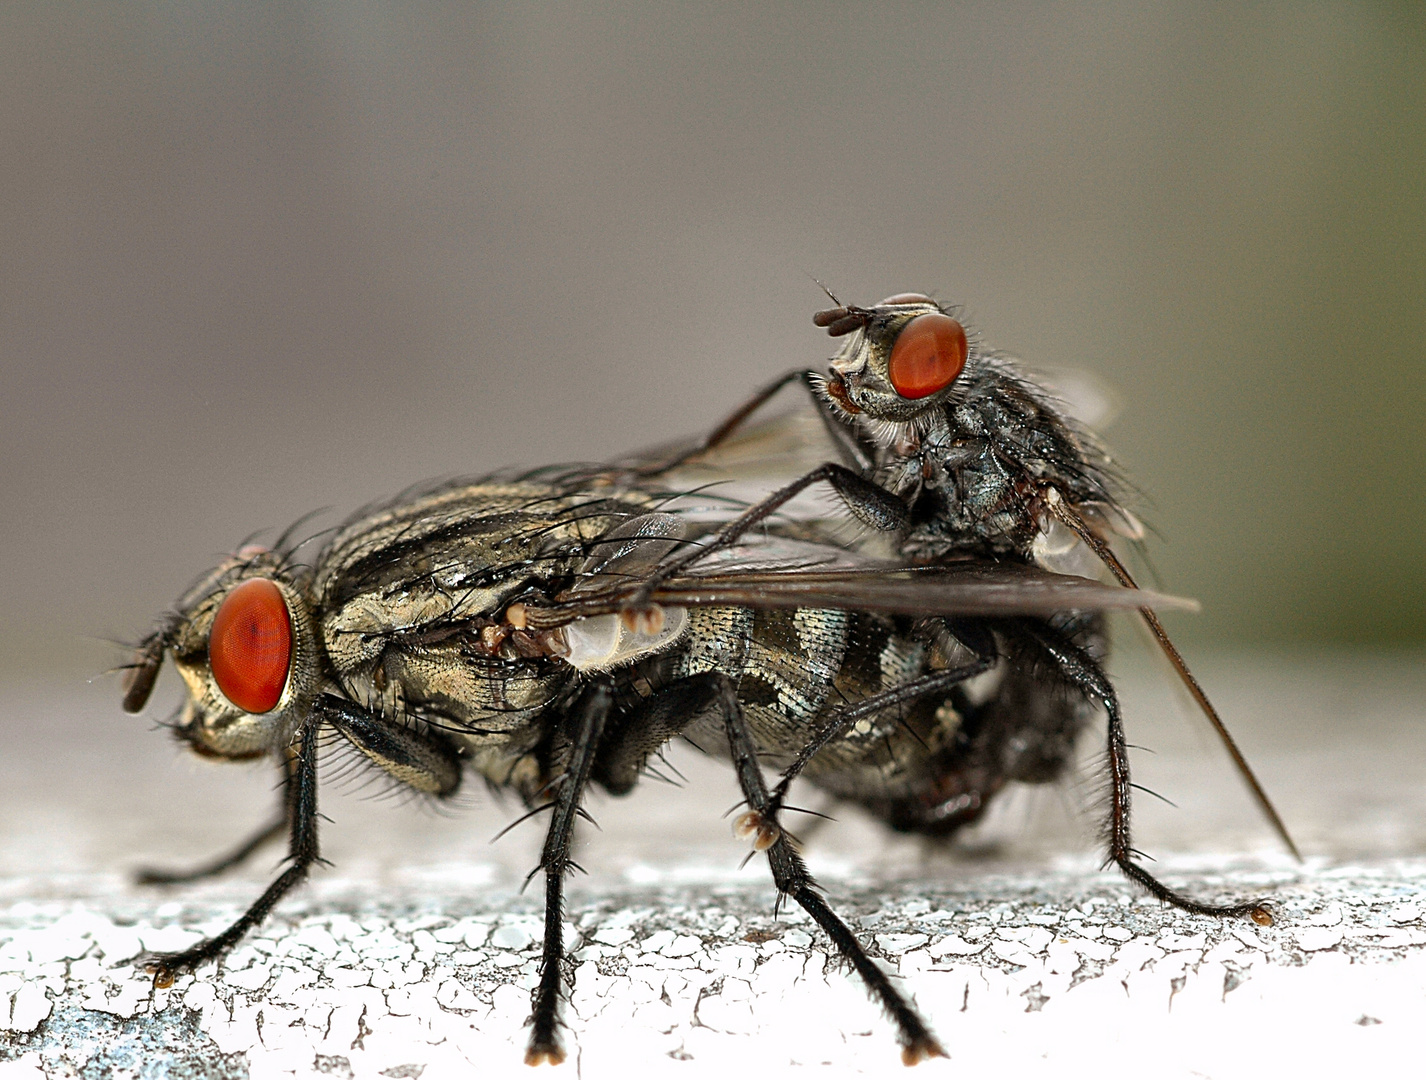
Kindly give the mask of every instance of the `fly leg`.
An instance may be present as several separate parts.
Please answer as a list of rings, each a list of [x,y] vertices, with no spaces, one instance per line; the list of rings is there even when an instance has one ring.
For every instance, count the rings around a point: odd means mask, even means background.
[[[898,1028],[903,1062],[910,1065],[931,1057],[948,1056],[907,999],[896,990],[885,973],[873,963],[846,924],[830,909],[785,833],[779,830],[771,834],[758,833],[756,846],[765,847],[775,883],[781,893],[792,897],[828,935],[840,955],[850,962]],[[719,699],[735,770],[751,813],[765,819],[773,813],[773,805],[757,760],[753,739],[745,721],[732,681],[725,677],[721,681]]]
[[[285,894],[304,880],[310,867],[319,857],[317,826],[317,733],[325,719],[320,701],[303,723],[296,736],[295,762],[286,779],[290,824],[289,866],[242,916],[225,931],[182,952],[145,957],[145,968],[153,974],[155,987],[170,987],[176,974],[196,967],[227,952],[251,929],[260,923]]]
[[[861,720],[895,706],[906,704],[934,694],[948,694],[961,683],[990,669],[996,661],[996,653],[992,650],[960,666],[932,672],[832,712],[822,727],[799,752],[794,760],[784,771],[770,799],[771,815],[782,809],[792,782],[820,750],[853,727]],[[770,815],[764,824],[776,826],[775,816]]]
[[[328,699],[325,721],[368,761],[401,783],[425,794],[440,798],[450,797],[458,788],[461,780],[462,759],[450,741],[437,731],[409,726],[397,720],[389,719],[349,701],[333,697]]]
[[[1139,610],[1141,616],[1172,666],[1211,725],[1263,813],[1294,857],[1301,862],[1301,855],[1286,826],[1221,718],[1153,610],[1147,607]],[[1125,588],[1138,589],[1138,585],[1112,549],[1059,494],[1053,487],[1046,493],[1046,500],[1053,513],[1089,547]]]
[[[156,869],[143,869],[134,874],[136,883],[142,885],[161,885],[184,884],[216,876],[244,862],[262,847],[279,838],[288,829],[288,817],[285,811],[282,816],[266,824],[231,852],[191,869],[179,871]]]
[[[1107,759],[1110,781],[1110,811],[1104,827],[1109,849],[1107,861],[1115,863],[1126,877],[1163,902],[1195,914],[1219,916],[1248,916],[1261,925],[1269,925],[1272,920],[1268,909],[1257,901],[1218,905],[1204,903],[1169,888],[1133,860],[1142,853],[1133,848],[1130,829],[1131,785],[1128,752],[1117,695],[1099,663],[1083,649],[1051,625],[1033,620],[1015,620],[1014,625],[1019,637],[1050,661],[1063,679],[1080,692],[1101,702],[1107,714]]]
[[[825,481],[836,491],[851,512],[865,524],[882,531],[895,531],[904,528],[909,519],[909,510],[900,498],[842,465],[825,463],[773,493],[718,529],[708,544],[690,546],[652,572],[625,606],[631,610],[647,609],[652,592],[691,564],[716,551],[730,547],[749,531],[771,516],[784,505],[813,484]]]
[[[799,369],[787,372],[756,391],[710,433],[688,448],[661,460],[634,467],[631,471],[641,477],[653,477],[672,470],[703,453],[720,445],[745,423],[749,417],[787,385],[804,377],[806,373]]]
[[[526,1064],[561,1064],[565,1056],[556,1033],[564,954],[562,926],[562,894],[565,875],[573,865],[569,857],[574,824],[593,767],[606,720],[612,707],[613,692],[605,684],[595,684],[581,697],[571,711],[574,727],[569,758],[563,776],[558,779],[553,814],[539,866],[545,875],[546,901],[541,976],[532,998],[532,1030],[525,1057]]]
[[[799,381],[817,409],[820,417],[844,464],[855,472],[868,473],[872,467],[873,446],[863,443],[849,427],[834,416],[828,403],[818,391],[814,380],[817,374],[809,370],[797,369],[785,373],[755,392],[710,433],[689,448],[662,460],[635,467],[631,472],[640,477],[659,476],[720,445],[741,428],[750,416],[785,387]]]
[[[685,677],[662,688],[635,708],[620,711],[612,716],[600,745],[592,776],[593,780],[614,795],[623,795],[632,790],[645,770],[648,759],[695,721],[717,706],[720,699],[716,673],[701,673]]]
[[[231,852],[187,871],[173,871],[158,869],[146,869],[138,871],[135,876],[136,883],[143,885],[161,885],[184,884],[216,876],[244,862],[261,848],[280,837],[288,828],[291,817],[290,798],[294,788],[290,781],[296,758],[290,751],[283,756],[280,774],[281,814],[262,827]]]

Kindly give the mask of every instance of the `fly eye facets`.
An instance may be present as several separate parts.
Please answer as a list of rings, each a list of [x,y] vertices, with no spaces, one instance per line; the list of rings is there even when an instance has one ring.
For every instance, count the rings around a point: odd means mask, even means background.
[[[948,387],[964,370],[968,353],[968,343],[964,329],[958,321],[942,313],[928,313],[914,318],[902,329],[893,347],[889,363],[889,378],[895,390],[902,398],[914,400],[930,396]]]
[[[286,684],[292,656],[292,631],[287,605],[280,589],[271,581],[264,578],[253,578],[235,587],[223,600],[215,616],[209,638],[209,662],[215,680],[225,696],[237,707],[249,713],[260,714],[268,712],[277,706]]]

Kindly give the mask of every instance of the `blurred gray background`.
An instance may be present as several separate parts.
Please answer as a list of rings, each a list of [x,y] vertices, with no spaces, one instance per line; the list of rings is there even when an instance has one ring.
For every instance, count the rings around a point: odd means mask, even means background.
[[[1196,893],[1245,867],[1312,906],[1352,874],[1407,893],[1426,842],[1426,498],[1426,7],[1382,4],[1068,6],[980,4],[762,6],[197,2],[79,4],[0,4],[0,934],[47,903],[119,917],[199,922],[203,890],[158,894],[126,884],[136,865],[187,865],[227,848],[270,811],[272,770],[205,763],[150,729],[180,695],[168,670],[145,718],[121,714],[113,638],[137,638],[195,575],[254,533],[330,506],[320,525],[423,478],[613,454],[706,428],[776,372],[823,363],[833,345],[809,320],[825,301],[810,277],[859,302],[914,288],[962,305],[987,342],[1036,364],[1083,369],[1113,388],[1123,408],[1105,436],[1139,487],[1163,584],[1204,600],[1204,614],[1170,624],[1310,860],[1291,866],[1161,667],[1149,667],[1126,624],[1113,663],[1136,753],[1134,778],[1172,801],[1138,800],[1137,840]],[[273,918],[275,933],[305,904],[352,912],[392,900],[455,913],[508,896],[538,856],[539,824],[487,843],[517,813],[470,783],[451,813],[407,811],[323,769],[324,853],[337,864]],[[899,882],[930,897],[957,883],[988,897],[1007,868],[1071,868],[1086,890],[1111,897],[1128,886],[1093,871],[1097,734],[1085,733],[1085,767],[1056,787],[1006,793],[947,861],[845,809],[814,841],[815,869],[840,898],[858,882]],[[646,783],[635,800],[590,799],[604,831],[583,837],[571,907],[619,903],[636,881],[730,882],[745,851],[718,815],[737,798],[729,770],[684,748],[685,791]],[[273,871],[267,852],[211,895],[226,906],[249,899]],[[772,906],[760,860],[736,876],[747,902]],[[1343,1002],[1335,983],[1302,999]]]
[[[191,578],[250,534],[326,505],[341,513],[421,478],[613,453],[705,427],[777,371],[824,361],[831,345],[808,320],[823,300],[809,274],[859,302],[914,288],[963,304],[988,342],[1037,363],[1085,368],[1117,388],[1125,409],[1106,437],[1142,489],[1164,583],[1205,601],[1204,615],[1175,627],[1192,646],[1413,645],[1426,638],[1426,506],[1421,493],[1426,369],[1426,18],[1418,5],[901,6],[429,5],[358,3],[9,4],[0,15],[0,597],[0,677],[10,683],[87,678],[116,659],[104,637],[138,636]]]

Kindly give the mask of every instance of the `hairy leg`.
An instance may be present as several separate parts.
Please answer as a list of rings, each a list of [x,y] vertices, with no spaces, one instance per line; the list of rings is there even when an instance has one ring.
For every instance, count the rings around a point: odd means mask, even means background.
[[[766,847],[774,881],[779,891],[795,900],[827,934],[840,954],[856,969],[871,993],[896,1024],[904,1062],[911,1065],[930,1057],[947,1055],[913,1007],[869,957],[851,930],[828,906],[786,834],[779,830]],[[772,801],[757,761],[755,748],[732,683],[725,676],[719,702],[737,777],[751,812],[766,820],[773,812]]]
[[[1107,714],[1107,760],[1110,782],[1110,805],[1105,825],[1109,861],[1115,863],[1128,878],[1162,901],[1191,913],[1218,916],[1248,916],[1258,923],[1271,923],[1271,915],[1259,900],[1222,905],[1204,903],[1166,886],[1134,860],[1140,853],[1133,847],[1130,822],[1132,784],[1122,716],[1115,691],[1099,663],[1065,634],[1049,624],[1038,620],[1024,619],[1013,621],[1015,634],[1038,650],[1068,684],[1080,692],[1101,702]]]
[[[320,704],[313,709],[296,736],[295,763],[287,778],[287,800],[290,812],[289,866],[242,916],[225,931],[182,952],[145,957],[145,967],[153,974],[155,987],[170,986],[176,973],[192,969],[227,952],[251,929],[260,923],[283,896],[305,878],[311,865],[319,858],[317,827],[317,734],[324,720]]]
[[[554,811],[538,869],[544,871],[546,892],[545,921],[541,976],[532,998],[532,1029],[525,1057],[526,1064],[559,1064],[565,1056],[556,1033],[564,954],[562,923],[562,893],[564,878],[572,864],[569,857],[574,824],[593,767],[606,720],[612,705],[612,692],[606,684],[594,684],[580,696],[568,715],[572,722],[570,754],[563,775],[555,781]]]

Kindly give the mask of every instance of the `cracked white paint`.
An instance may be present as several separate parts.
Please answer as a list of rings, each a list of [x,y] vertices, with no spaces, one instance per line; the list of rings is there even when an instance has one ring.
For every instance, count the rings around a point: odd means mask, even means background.
[[[1426,1010],[1426,667],[1416,658],[1309,657],[1199,667],[1311,861],[1305,869],[1262,847],[1262,830],[1222,762],[1187,738],[1159,679],[1119,676],[1133,740],[1157,751],[1136,759],[1136,778],[1175,799],[1178,810],[1139,800],[1138,845],[1162,857],[1154,868],[1197,896],[1268,895],[1280,920],[1271,929],[1188,916],[1144,899],[1114,873],[1097,874],[1089,831],[1067,826],[1077,789],[1008,793],[948,856],[847,813],[808,841],[809,865],[875,957],[900,975],[953,1059],[923,1064],[913,1076],[1125,1078],[1410,1075],[1420,1070],[1416,1027]],[[540,931],[539,888],[517,893],[542,837],[529,825],[487,845],[513,814],[477,796],[449,819],[346,798],[324,785],[324,853],[333,860],[224,960],[155,993],[134,962],[144,950],[176,950],[227,925],[272,877],[273,854],[221,881],[165,891],[129,885],[135,865],[206,858],[270,812],[270,773],[202,767],[118,713],[112,685],[88,694],[0,695],[0,720],[11,733],[0,766],[0,1080],[56,1080],[60,1077],[527,1077],[521,1061]],[[571,1059],[553,1077],[705,1076],[728,1080],[789,1074],[904,1076],[891,1028],[796,910],[775,921],[764,859],[735,870],[744,852],[719,815],[738,798],[727,767],[689,751],[674,761],[689,780],[682,791],[647,785],[628,799],[590,802],[602,831],[581,833],[579,859],[592,876],[573,879],[568,914],[574,985],[566,1012]]]
[[[1107,875],[991,877],[959,891],[897,887],[886,901],[864,889],[837,898],[887,969],[899,974],[953,1056],[922,1071],[953,1068],[957,1075],[1132,1075],[1152,1061],[1151,1075],[1257,1076],[1349,1070],[1405,1044],[1426,1008],[1425,861],[1222,876],[1223,891],[1267,892],[1280,919],[1273,928],[1187,916],[1139,898]],[[531,989],[537,976],[539,918],[534,912],[407,910],[381,904],[292,903],[226,958],[155,992],[134,962],[144,950],[177,949],[226,925],[234,906],[168,905],[159,924],[92,900],[13,903],[0,911],[0,1015],[5,1025],[0,1080],[67,1076],[105,1063],[106,1016],[156,1028],[192,1027],[162,1075],[200,1075],[221,1065],[230,1075],[390,1077],[529,1076],[520,1061]],[[625,1077],[655,1068],[690,1077],[743,1068],[761,1076],[794,1065],[822,1067],[827,1074],[900,1074],[893,1034],[856,981],[830,962],[821,937],[796,913],[772,920],[763,889],[634,891],[574,901],[565,937],[573,953],[574,986],[566,1011],[572,1075]],[[61,1019],[63,1036],[46,1034]]]

